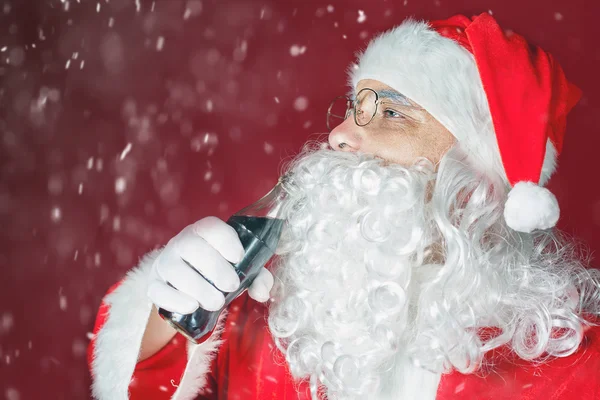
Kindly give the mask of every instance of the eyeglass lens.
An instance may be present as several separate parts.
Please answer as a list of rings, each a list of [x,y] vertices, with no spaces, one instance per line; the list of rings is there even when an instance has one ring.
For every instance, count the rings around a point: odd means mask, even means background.
[[[355,101],[355,102],[344,96],[338,97],[332,101],[328,111],[327,126],[330,132],[352,114],[354,106],[356,110],[356,123],[361,126],[366,125],[371,122],[375,115],[377,108],[377,95],[375,91],[365,88],[359,92]]]
[[[363,126],[368,124],[374,117],[376,112],[377,106],[377,96],[376,92],[370,89],[363,89],[358,93],[355,104],[356,114],[356,121],[358,125]]]

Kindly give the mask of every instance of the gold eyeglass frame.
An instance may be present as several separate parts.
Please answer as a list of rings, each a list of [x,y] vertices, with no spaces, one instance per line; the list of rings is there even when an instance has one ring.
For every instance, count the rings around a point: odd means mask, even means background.
[[[379,104],[384,104],[384,103],[401,105],[396,103],[382,101],[384,100],[379,98],[379,94],[374,90],[370,88],[363,88],[357,93],[356,98],[359,98],[360,94],[365,91],[372,91],[375,95],[375,109],[370,119],[366,123],[360,124],[357,117],[357,102],[345,95],[338,96],[332,100],[328,108],[326,125],[329,132],[331,132],[335,127],[330,127],[330,118],[333,117],[342,119],[342,122],[348,118],[349,113],[353,111],[354,117],[354,121],[357,126],[363,127],[371,123],[377,114]],[[341,99],[346,99],[347,104],[346,107],[346,112],[344,117],[332,113],[331,111],[336,102]],[[416,120],[416,119],[402,112],[397,112],[400,114],[409,119]],[[402,106],[412,108],[416,110],[420,110],[423,108],[420,108],[402,105]]]

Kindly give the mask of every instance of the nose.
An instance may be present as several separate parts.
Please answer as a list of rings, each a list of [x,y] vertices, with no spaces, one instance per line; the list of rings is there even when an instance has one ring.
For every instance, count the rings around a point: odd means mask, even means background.
[[[349,151],[354,152],[359,150],[361,141],[358,131],[359,127],[354,122],[353,118],[347,118],[346,120],[332,130],[327,138],[332,149],[338,151]]]

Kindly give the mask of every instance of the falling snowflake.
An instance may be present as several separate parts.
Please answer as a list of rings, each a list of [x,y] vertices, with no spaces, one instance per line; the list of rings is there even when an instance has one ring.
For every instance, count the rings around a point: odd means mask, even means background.
[[[61,293],[62,289],[61,287],[61,291],[59,293],[59,306],[62,311],[66,311],[68,306],[67,297],[65,296]]]
[[[272,154],[274,149],[273,145],[268,142],[265,142],[264,145],[264,150],[266,154]]]
[[[55,206],[57,207],[53,207],[51,211],[51,220],[54,222],[58,222],[61,220],[62,216],[62,212],[60,208],[61,207]]]
[[[221,191],[222,187],[222,184],[218,182],[214,182],[216,183],[213,183],[210,190],[212,194],[217,194]]]
[[[305,47],[307,46],[292,45],[290,48],[290,55],[294,57],[296,57],[305,53],[307,48]]]
[[[19,400],[21,399],[19,391],[17,389],[9,387],[6,391],[5,394],[5,396],[6,400]]]
[[[299,97],[295,99],[294,104],[294,109],[297,111],[304,111],[307,109],[308,105],[308,100],[307,98],[303,96],[299,96]]]
[[[156,43],[156,50],[158,51],[162,51],[164,47],[165,39],[163,36],[159,36]]]
[[[123,177],[118,177],[115,181],[115,191],[117,194],[121,194],[122,193],[126,190],[127,184],[126,179]]]
[[[0,320],[0,334],[7,333],[11,330],[14,325],[14,319],[12,314],[7,312],[3,313],[2,317]]]
[[[119,159],[122,161],[128,155],[132,148],[132,144],[133,143],[129,142],[121,153]]]
[[[362,23],[366,20],[366,16],[363,10],[358,10],[359,17],[358,15],[357,21],[358,23]]]
[[[200,15],[202,11],[202,2],[199,0],[189,0],[186,5],[186,9],[185,9],[183,17],[185,21],[191,17],[194,17]]]

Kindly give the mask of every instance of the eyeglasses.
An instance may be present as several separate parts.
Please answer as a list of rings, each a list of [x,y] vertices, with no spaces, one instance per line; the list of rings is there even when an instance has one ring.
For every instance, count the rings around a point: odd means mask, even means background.
[[[373,121],[377,115],[378,109],[383,111],[389,117],[398,119],[398,117],[415,121],[419,120],[401,111],[401,109],[405,109],[422,110],[422,108],[392,102],[386,99],[379,99],[379,95],[375,90],[368,88],[363,88],[356,96],[355,101],[346,96],[337,96],[331,103],[327,112],[327,127],[330,133],[336,127],[349,117],[351,113],[354,115],[354,120],[357,125],[362,127],[367,125]],[[385,104],[389,107],[378,107]],[[382,118],[386,117],[382,115]]]

